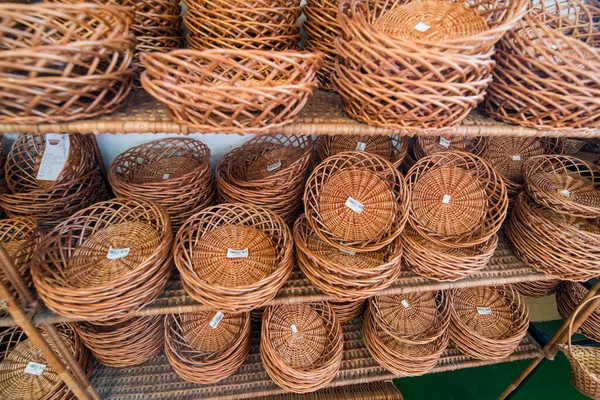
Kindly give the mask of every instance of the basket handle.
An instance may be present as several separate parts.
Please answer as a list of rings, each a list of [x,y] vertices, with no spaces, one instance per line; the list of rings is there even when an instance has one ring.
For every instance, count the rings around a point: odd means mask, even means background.
[[[569,327],[568,332],[568,348],[570,353],[572,353],[572,334],[573,334],[572,330],[575,318],[584,307],[590,302],[596,299],[600,298],[600,293],[599,295],[595,295],[587,299],[580,303],[573,313],[570,319]]]

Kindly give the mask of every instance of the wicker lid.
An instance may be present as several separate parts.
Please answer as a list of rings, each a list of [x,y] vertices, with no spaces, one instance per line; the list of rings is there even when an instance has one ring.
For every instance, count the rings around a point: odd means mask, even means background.
[[[181,329],[182,335],[194,349],[209,352],[219,352],[229,348],[234,341],[239,337],[247,315],[243,314],[234,314],[208,311],[193,313],[186,313],[181,315]]]
[[[521,167],[522,163],[531,157],[543,154],[544,150],[542,144],[538,138],[510,137],[494,137],[489,139],[487,151],[488,159],[501,174],[504,177],[518,183],[522,182]]]
[[[509,335],[513,328],[514,310],[511,309],[511,305],[502,294],[490,287],[461,288],[455,292],[453,304],[454,311],[454,315],[458,318],[470,329],[485,337],[489,338],[500,339]]]
[[[301,149],[292,147],[278,147],[263,154],[249,165],[246,170],[246,179],[250,181],[257,180],[269,177],[274,172],[287,167],[295,162],[304,155],[305,151]]]
[[[192,172],[197,169],[200,165],[198,160],[186,157],[174,157],[170,158],[165,158],[154,161],[144,165],[138,170],[132,178],[132,183],[139,184],[158,182],[168,179],[177,178]]]

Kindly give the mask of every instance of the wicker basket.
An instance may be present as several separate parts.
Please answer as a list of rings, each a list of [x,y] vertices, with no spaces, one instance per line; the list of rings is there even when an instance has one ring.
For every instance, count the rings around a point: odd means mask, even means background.
[[[8,187],[6,181],[5,167],[7,159],[7,155],[5,142],[4,135],[0,134],[0,194],[6,193],[8,191]],[[2,213],[1,209],[0,213]]]
[[[175,372],[186,381],[198,384],[213,384],[234,374],[246,359],[250,350],[250,318],[249,313],[234,314],[224,314],[220,312],[203,311],[205,312],[166,315],[165,324],[165,353],[169,363]]]
[[[325,387],[332,381],[341,367],[343,348],[343,334],[341,325],[331,305],[326,302],[309,303],[274,306],[269,306],[265,309],[262,324],[260,353],[266,372],[276,384],[289,392],[300,393],[308,393]]]
[[[588,293],[589,290],[580,282],[562,282],[556,291],[556,299],[557,309],[562,318],[566,320],[570,318],[572,314]],[[580,326],[576,332],[579,333],[597,342],[600,341],[600,307],[597,307],[594,311]]]
[[[303,52],[275,52],[255,50],[235,50],[214,49],[205,51],[177,50],[164,54],[159,53],[143,54],[141,58],[146,70],[140,79],[146,91],[167,107],[176,122],[200,131],[232,133],[255,133],[268,128],[275,128],[293,122],[316,88],[315,75],[321,64],[322,55]]]
[[[507,214],[508,201],[506,187],[500,174],[487,162],[482,158],[466,152],[450,151],[437,153],[419,160],[407,173],[407,180],[411,196],[409,223],[412,228],[421,235],[437,245],[460,248],[469,247],[488,242],[498,231]]]
[[[92,353],[98,362],[109,367],[126,367],[140,364],[150,359],[163,350],[164,342],[164,315],[145,317],[136,317],[113,326],[99,326],[86,322],[72,323],[72,328],[78,334],[85,345]]]
[[[213,309],[225,312],[241,312],[260,307],[273,298],[289,277],[293,266],[293,249],[291,232],[283,220],[273,213],[262,207],[240,204],[222,204],[209,207],[189,218],[178,232],[174,249],[175,264],[179,270],[183,287],[191,297]]]
[[[130,318],[132,313],[155,300],[165,287],[171,272],[172,262],[170,256],[172,237],[167,211],[153,202],[120,198],[99,203],[77,213],[59,225],[43,238],[35,253],[31,268],[34,283],[39,295],[48,308],[60,315],[94,320],[95,324],[115,324]]]
[[[449,330],[450,338],[459,350],[471,357],[484,360],[501,360],[511,355],[526,334],[529,323],[529,312],[524,299],[521,295],[509,286],[502,287],[479,287],[458,289],[454,289]]]
[[[400,241],[396,240],[381,249],[364,252],[356,252],[341,250],[322,240],[312,229],[303,214],[294,224],[294,241],[296,248],[296,257],[299,266],[311,283],[324,293],[342,301],[355,301],[375,295],[396,281],[400,273],[401,265],[402,247]]]
[[[417,160],[435,153],[452,150],[469,152],[479,156],[485,156],[487,149],[488,138],[480,137],[474,137],[452,136],[447,135],[443,136],[434,136],[428,135],[426,136],[417,136],[413,137],[413,150],[416,161]]]
[[[543,280],[545,281],[524,282],[520,282],[512,285],[515,290],[519,292],[523,296],[533,298],[539,298],[547,296],[554,294],[557,290],[557,288],[561,282],[560,280]]]
[[[339,153],[351,151],[362,151],[379,156],[390,162],[395,168],[399,168],[404,160],[408,150],[408,141],[406,137],[402,137],[395,135],[386,136],[382,135],[319,135],[315,144],[315,149],[316,157],[315,164],[319,163],[331,156]]]
[[[33,218],[21,217],[19,218],[8,218],[0,219],[0,243],[7,253],[19,274],[27,285],[31,285],[30,268],[30,264],[36,247],[39,243],[41,236],[41,232],[38,228],[36,221]],[[11,288],[10,282],[3,270],[0,270],[0,278],[5,285]]]
[[[306,184],[304,202],[307,221],[312,229],[321,240],[336,248],[353,252],[362,252],[379,250],[393,242],[402,232],[408,216],[408,202],[409,194],[402,174],[389,162],[378,156],[360,151],[338,153],[326,159],[313,170]]]
[[[527,192],[536,202],[557,212],[585,218],[595,218],[600,216],[600,169],[589,162],[574,157],[557,155],[542,155],[530,159],[523,165],[522,170]]]
[[[188,138],[167,138],[142,144],[129,149],[115,158],[109,169],[109,182],[116,196],[137,199],[154,201],[167,209],[175,233],[187,218],[204,208],[213,204],[216,196],[214,184],[214,177],[210,167],[210,149],[200,141]]]
[[[329,302],[341,324],[342,323],[352,320],[360,315],[365,308],[366,300],[362,300],[346,301],[331,301]]]

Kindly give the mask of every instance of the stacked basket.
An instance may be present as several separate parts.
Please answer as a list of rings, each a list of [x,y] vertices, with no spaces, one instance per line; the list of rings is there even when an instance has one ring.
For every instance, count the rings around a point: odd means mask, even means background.
[[[405,263],[410,269],[419,274],[435,280],[459,280],[485,267],[493,254],[498,240],[496,233],[500,228],[506,216],[508,203],[506,187],[500,175],[493,167],[480,157],[466,152],[450,151],[437,153],[421,159],[408,171],[407,179],[411,194],[409,225],[402,236],[404,245]]]
[[[549,280],[526,282],[520,282],[512,285],[515,290],[519,292],[523,296],[533,298],[539,298],[551,295],[555,293],[561,281],[556,279],[551,279],[553,280]]]
[[[21,217],[16,218],[10,218],[0,219],[0,244],[5,250],[20,276],[27,285],[31,285],[30,264],[35,249],[40,240],[41,232],[38,228],[36,222],[33,218]],[[9,277],[5,275],[4,270],[0,270],[0,279],[6,284],[10,281]],[[13,286],[9,284],[8,287]]]
[[[558,311],[562,318],[566,319],[570,318],[575,310],[581,303],[584,298],[588,293],[588,289],[581,283],[577,282],[563,282],[559,287],[556,293],[556,302]],[[582,334],[591,339],[597,342],[600,342],[600,309],[598,306],[585,320],[580,326],[577,332]]]
[[[489,139],[481,137],[440,136],[425,135],[427,136],[415,136],[413,139],[413,149],[415,160],[440,152],[447,151],[463,151],[472,153],[479,156],[485,155],[487,150],[487,146]]]
[[[355,151],[362,151],[379,156],[388,161],[397,169],[403,162],[408,150],[408,142],[407,138],[396,135],[384,136],[386,135],[319,135],[315,143],[315,153],[316,157],[315,164],[318,164],[325,159],[331,156],[342,152]]]
[[[7,154],[5,146],[5,142],[4,135],[0,135],[0,194],[7,193],[8,189],[6,182],[5,166],[7,159]],[[2,213],[1,209],[0,213]]]

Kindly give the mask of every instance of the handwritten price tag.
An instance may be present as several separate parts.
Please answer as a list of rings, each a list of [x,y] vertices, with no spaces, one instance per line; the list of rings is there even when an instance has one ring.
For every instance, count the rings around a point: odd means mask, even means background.
[[[108,260],[113,260],[122,258],[127,257],[130,251],[130,248],[122,248],[118,249],[110,247],[106,256]]]
[[[248,258],[248,249],[228,249],[227,254],[227,258]]]

